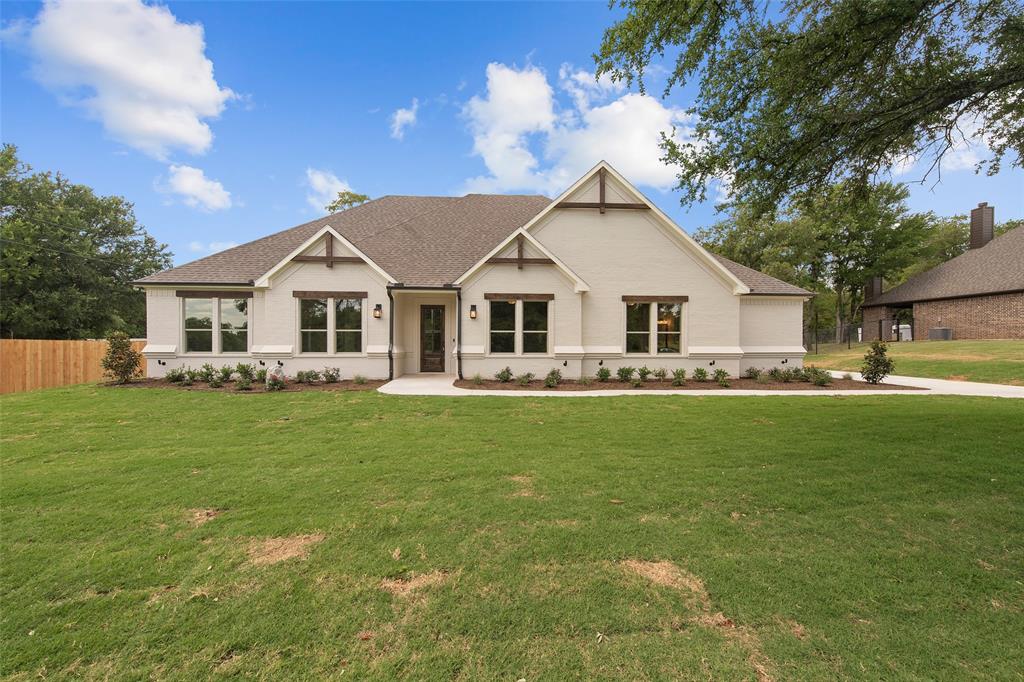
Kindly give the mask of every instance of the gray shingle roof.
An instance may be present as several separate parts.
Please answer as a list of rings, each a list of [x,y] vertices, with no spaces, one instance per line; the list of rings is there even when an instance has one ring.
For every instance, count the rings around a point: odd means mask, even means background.
[[[330,226],[351,242],[392,277],[408,286],[439,286],[453,282],[514,231],[525,224],[552,201],[544,196],[471,194],[463,197],[387,196],[283,231],[138,280],[139,284],[210,285],[247,285],[256,280],[325,226]],[[716,256],[721,263],[757,294],[805,295],[809,292],[723,258]]]
[[[1009,231],[995,238],[983,247],[970,250],[936,267],[912,277],[902,284],[864,303],[864,307],[905,304],[917,301],[975,296],[986,294],[1019,291],[1024,290],[1024,226]]]

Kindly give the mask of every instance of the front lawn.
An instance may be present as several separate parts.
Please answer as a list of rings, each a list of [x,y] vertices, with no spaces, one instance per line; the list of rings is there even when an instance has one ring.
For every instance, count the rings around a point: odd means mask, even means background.
[[[939,341],[893,342],[888,344],[889,354],[896,361],[896,375],[1018,385],[1024,385],[1024,340],[970,340],[964,341]],[[829,369],[845,371],[858,371],[869,345],[857,343],[848,349],[846,344],[821,344],[819,354],[807,353],[805,363]]]
[[[928,396],[840,397],[415,398],[339,391],[256,395],[76,387],[2,397],[1,675],[24,680],[46,677],[191,679],[232,674],[275,679],[838,679],[1018,679],[1024,650],[1024,401]]]

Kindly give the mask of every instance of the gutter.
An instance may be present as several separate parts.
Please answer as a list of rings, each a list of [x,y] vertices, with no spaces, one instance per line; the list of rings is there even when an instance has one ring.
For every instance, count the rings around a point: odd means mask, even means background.
[[[393,353],[394,345],[394,299],[391,287],[387,286],[387,294],[389,301],[389,336],[388,353],[389,373],[388,378],[390,382],[394,379],[394,357]]]
[[[461,288],[457,292],[457,316],[456,320],[457,338],[456,356],[457,358],[457,376],[460,381],[463,380],[461,344],[462,334],[462,303]]]

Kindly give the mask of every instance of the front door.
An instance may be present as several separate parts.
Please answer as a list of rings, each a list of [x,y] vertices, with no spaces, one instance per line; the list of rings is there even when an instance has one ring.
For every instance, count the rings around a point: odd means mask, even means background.
[[[444,339],[445,335],[445,308],[441,305],[421,305],[420,334],[420,372],[445,372],[445,365]]]

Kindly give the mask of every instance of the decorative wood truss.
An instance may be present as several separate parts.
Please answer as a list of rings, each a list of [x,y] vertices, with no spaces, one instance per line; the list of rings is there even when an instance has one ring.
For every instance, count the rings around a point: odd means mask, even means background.
[[[559,208],[593,209],[597,207],[602,215],[609,209],[626,209],[649,210],[650,205],[643,203],[606,202],[606,169],[602,167],[598,170],[599,182],[599,202],[578,202],[562,201],[555,206]]]
[[[325,239],[325,256],[319,256],[297,255],[292,258],[293,262],[323,263],[329,268],[333,268],[334,263],[362,263],[366,262],[362,258],[355,256],[335,256],[333,252],[334,239],[332,234],[328,233],[324,235]]]
[[[528,258],[524,257],[524,238],[522,234],[516,236],[517,246],[517,257],[495,257],[489,258],[486,262],[490,264],[516,264],[518,269],[522,269],[524,264],[555,264],[552,259],[544,257],[539,258],[535,257]]]

